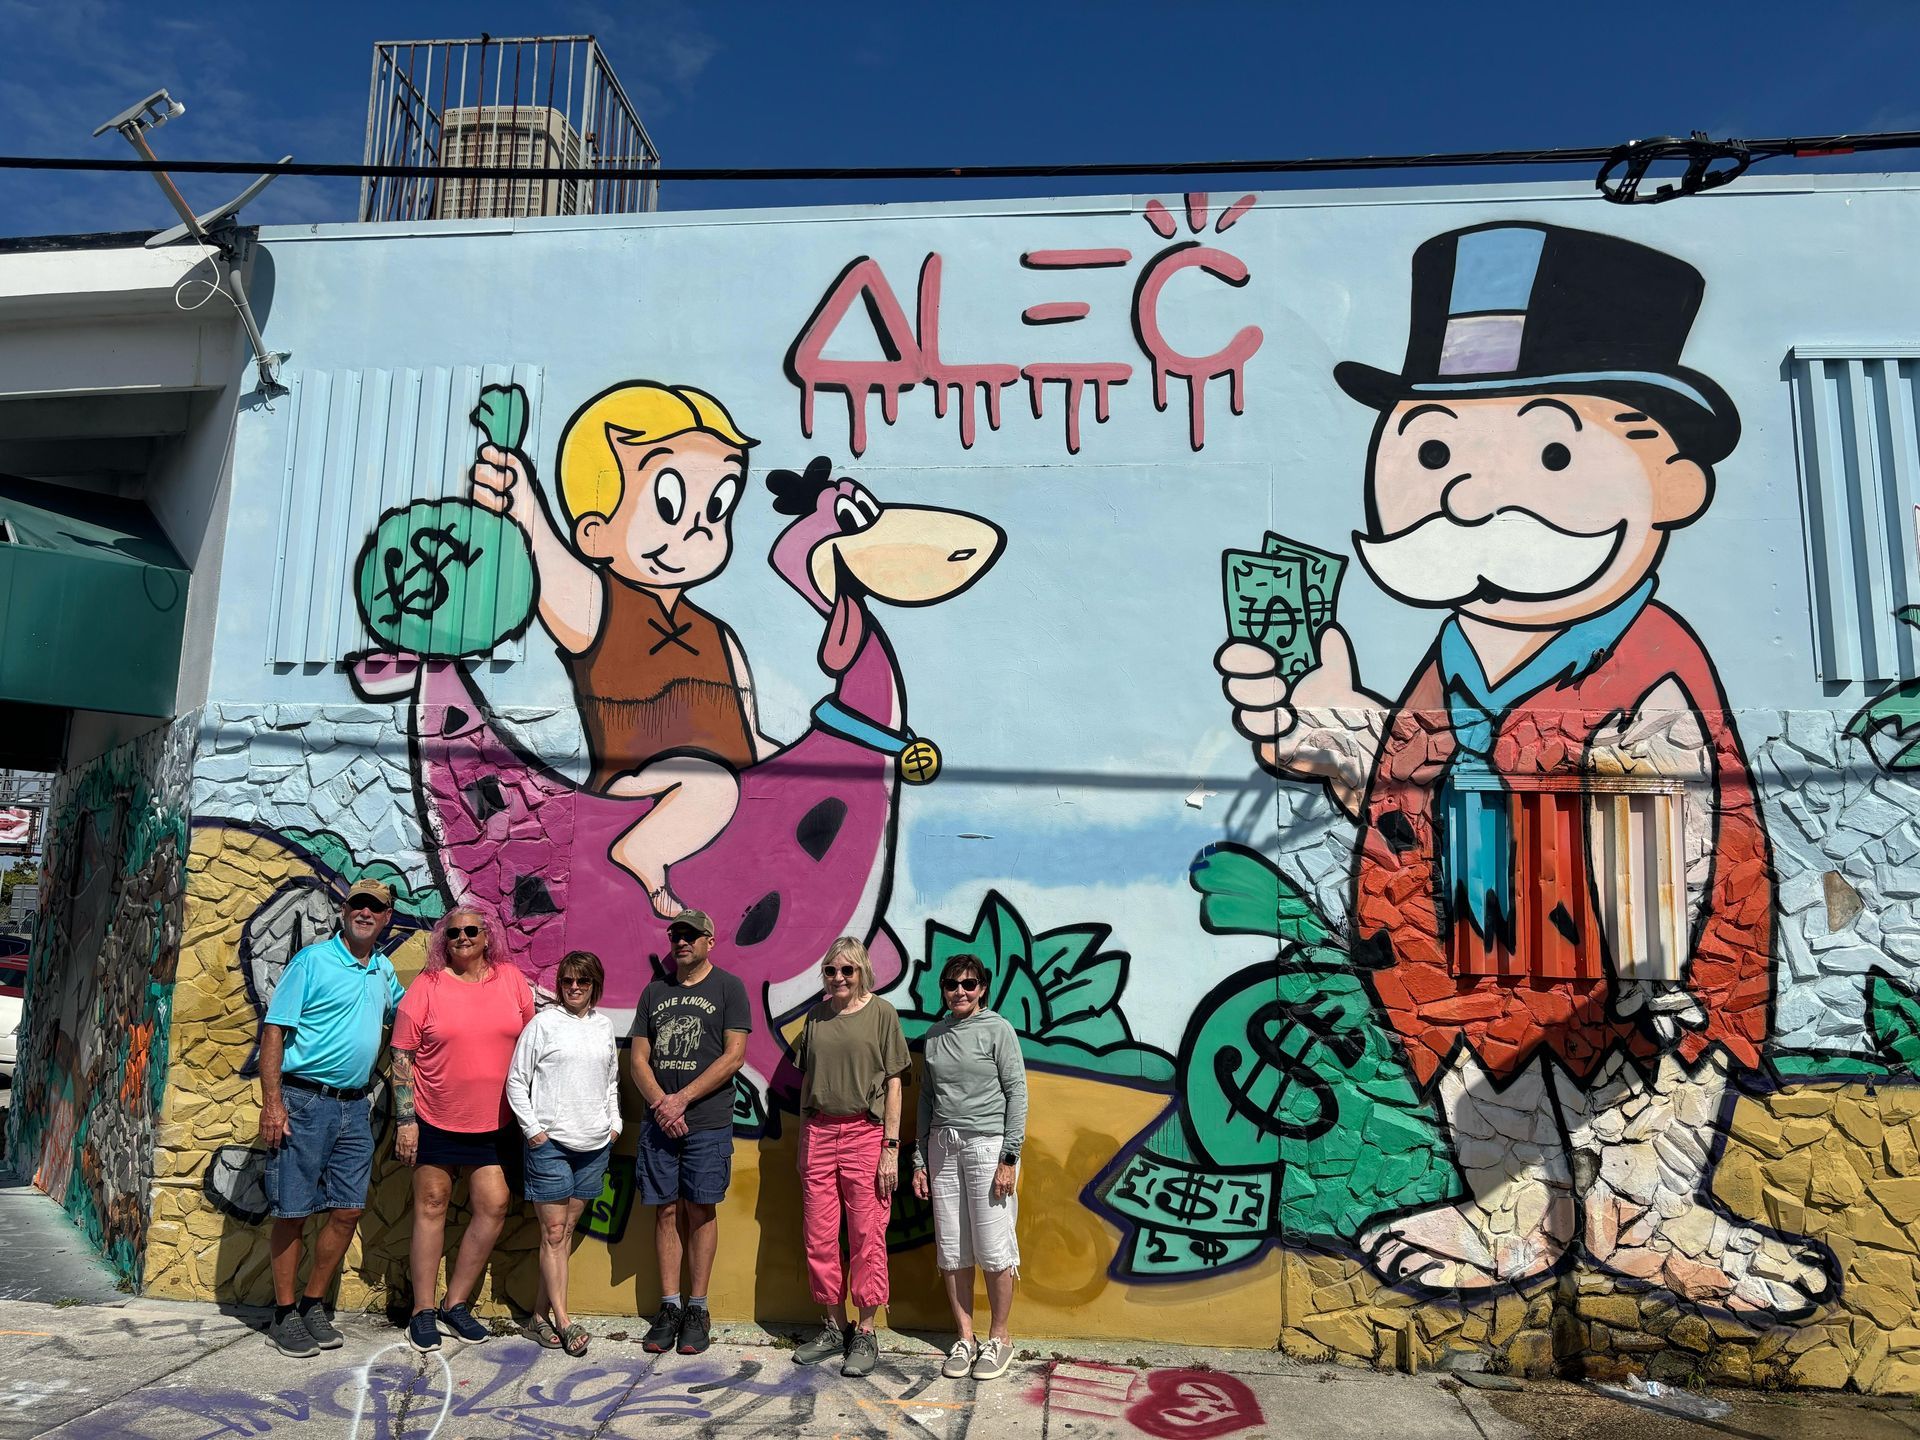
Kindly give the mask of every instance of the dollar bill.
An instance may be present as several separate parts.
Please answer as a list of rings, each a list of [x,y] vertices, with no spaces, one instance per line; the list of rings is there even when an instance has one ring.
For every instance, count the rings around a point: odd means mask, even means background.
[[[1227,551],[1223,557],[1223,579],[1229,632],[1236,638],[1264,646],[1279,658],[1281,676],[1291,682],[1317,665],[1319,634],[1334,620],[1338,589],[1345,567],[1345,559],[1268,531],[1261,552]]]

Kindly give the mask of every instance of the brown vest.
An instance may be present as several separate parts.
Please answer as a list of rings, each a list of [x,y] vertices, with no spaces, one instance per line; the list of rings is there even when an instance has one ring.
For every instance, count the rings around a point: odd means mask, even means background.
[[[602,577],[604,600],[602,622],[596,639],[583,653],[564,657],[572,677],[593,765],[588,788],[604,793],[617,777],[637,770],[667,751],[693,751],[742,770],[754,761],[743,708],[720,624],[682,595],[670,616],[654,591],[606,571]]]

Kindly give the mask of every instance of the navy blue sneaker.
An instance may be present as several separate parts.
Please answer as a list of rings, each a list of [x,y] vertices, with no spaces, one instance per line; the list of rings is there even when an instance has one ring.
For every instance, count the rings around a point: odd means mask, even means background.
[[[437,1313],[439,1323],[444,1332],[469,1344],[485,1343],[491,1336],[491,1332],[471,1315],[468,1303],[441,1308]]]
[[[441,1350],[441,1340],[435,1321],[435,1311],[430,1309],[415,1313],[410,1319],[406,1333],[407,1343],[417,1352],[425,1354]]]

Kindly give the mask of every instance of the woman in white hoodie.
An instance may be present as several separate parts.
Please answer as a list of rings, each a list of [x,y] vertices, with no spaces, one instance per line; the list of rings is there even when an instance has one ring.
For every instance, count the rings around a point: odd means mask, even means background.
[[[579,1357],[589,1348],[587,1331],[569,1319],[566,1303],[571,1238],[584,1206],[602,1192],[612,1144],[620,1132],[617,1053],[611,1022],[596,1009],[604,987],[604,968],[596,955],[575,950],[557,968],[555,983],[559,1001],[538,1011],[518,1037],[507,1080],[507,1099],[525,1138],[526,1198],[533,1202],[541,1226],[540,1285],[528,1327],[539,1344]]]

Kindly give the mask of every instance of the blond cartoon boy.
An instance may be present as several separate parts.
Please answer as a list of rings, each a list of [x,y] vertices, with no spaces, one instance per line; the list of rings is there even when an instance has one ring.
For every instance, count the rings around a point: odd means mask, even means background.
[[[537,490],[529,457],[487,443],[480,448],[470,476],[474,501],[515,521],[528,534],[539,582],[538,614],[570,670],[593,765],[587,788],[602,794],[654,797],[654,807],[611,846],[610,857],[638,878],[657,914],[668,919],[685,908],[667,883],[671,865],[702,850],[728,825],[739,802],[738,772],[781,748],[759,730],[747,660],[732,630],[685,598],[688,588],[719,575],[731,556],[730,520],[746,484],[748,439],[717,400],[693,388],[636,381],[613,386],[579,408],[567,424],[558,446],[558,497],[566,525],[558,524]]]

